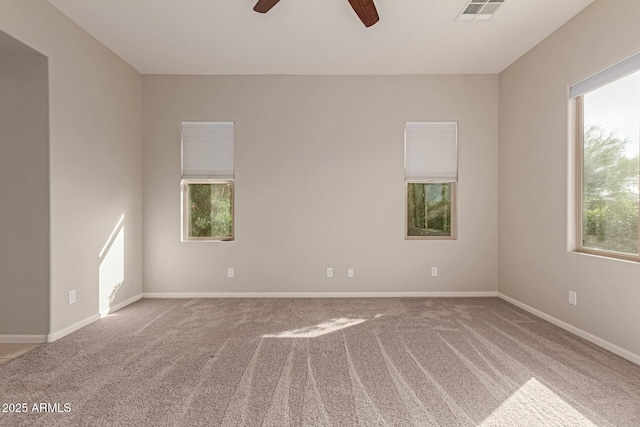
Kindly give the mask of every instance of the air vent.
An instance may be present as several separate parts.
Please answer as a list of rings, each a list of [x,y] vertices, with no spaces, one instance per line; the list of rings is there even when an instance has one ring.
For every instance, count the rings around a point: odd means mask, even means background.
[[[504,2],[504,0],[469,0],[461,12],[456,19],[459,20],[489,20]]]
[[[478,4],[472,3],[467,6],[463,13],[465,15],[476,15],[483,8],[483,4]]]

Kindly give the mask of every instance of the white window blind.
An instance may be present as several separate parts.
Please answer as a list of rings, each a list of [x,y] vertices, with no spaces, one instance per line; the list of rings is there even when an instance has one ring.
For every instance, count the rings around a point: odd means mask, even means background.
[[[457,182],[457,122],[405,122],[405,177],[407,181],[418,182]]]
[[[621,78],[636,71],[640,70],[640,52],[622,61],[595,74],[590,77],[571,86],[569,95],[570,99],[583,95],[604,85]]]
[[[221,122],[190,121],[182,123],[182,178],[207,178],[234,179],[234,150],[235,141],[234,122]]]

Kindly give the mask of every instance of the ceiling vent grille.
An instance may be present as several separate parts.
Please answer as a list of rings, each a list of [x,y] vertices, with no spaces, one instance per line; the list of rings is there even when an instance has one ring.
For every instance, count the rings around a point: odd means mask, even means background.
[[[469,0],[461,12],[456,19],[459,20],[489,20],[495,14],[498,9],[504,2],[504,0]]]

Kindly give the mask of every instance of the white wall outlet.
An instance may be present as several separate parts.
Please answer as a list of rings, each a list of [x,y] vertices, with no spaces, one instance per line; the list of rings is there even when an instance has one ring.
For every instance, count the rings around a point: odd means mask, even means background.
[[[68,304],[70,305],[76,303],[76,290],[70,290],[68,294]]]
[[[432,267],[431,270],[431,276],[433,277],[437,277],[438,275],[438,268],[436,267]]]
[[[577,293],[574,291],[569,291],[568,295],[569,299],[569,304],[578,306],[577,305]]]
[[[333,268],[330,267],[326,269],[326,274],[328,278],[332,278],[333,276]]]
[[[354,276],[354,270],[353,268],[349,268],[347,272],[347,274],[349,278],[353,278]]]
[[[227,269],[227,277],[229,278],[233,278],[234,276],[234,268],[231,267]]]

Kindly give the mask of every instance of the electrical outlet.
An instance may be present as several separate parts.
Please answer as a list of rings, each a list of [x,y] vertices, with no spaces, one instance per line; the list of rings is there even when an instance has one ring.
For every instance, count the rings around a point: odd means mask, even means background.
[[[330,267],[326,269],[326,274],[328,278],[332,278],[333,276],[333,268]]]
[[[354,276],[354,270],[353,268],[349,268],[347,272],[347,274],[349,278],[353,278]]]
[[[569,294],[569,304],[576,306],[577,306],[577,293],[574,291],[569,291],[568,296]]]
[[[431,272],[432,277],[437,277],[438,275],[438,268],[436,267],[432,267]]]
[[[229,278],[233,278],[234,276],[234,268],[231,267],[227,269],[227,277]]]
[[[70,305],[76,303],[76,290],[70,290],[68,294],[68,304]]]

